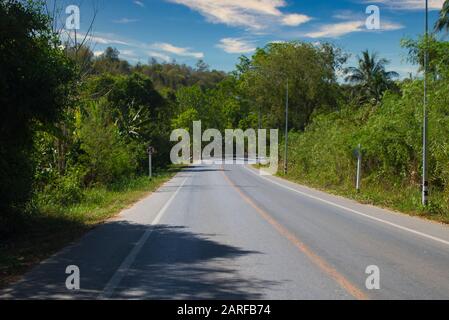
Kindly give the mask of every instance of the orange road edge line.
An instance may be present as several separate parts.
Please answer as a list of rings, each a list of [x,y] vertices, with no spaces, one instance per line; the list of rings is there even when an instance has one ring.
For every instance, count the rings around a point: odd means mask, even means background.
[[[283,236],[289,240],[293,245],[308,257],[311,261],[340,285],[344,289],[355,298],[359,300],[369,300],[368,296],[348,280],[334,268],[319,256],[316,254],[293,234],[275,220],[271,215],[261,208],[251,199],[242,192],[229,178],[223,170],[222,173],[225,179],[239,194],[246,202],[250,205],[271,225]]]

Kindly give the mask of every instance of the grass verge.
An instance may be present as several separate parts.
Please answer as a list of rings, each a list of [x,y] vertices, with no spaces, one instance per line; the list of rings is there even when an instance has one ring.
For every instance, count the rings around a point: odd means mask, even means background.
[[[317,189],[328,193],[345,197],[355,200],[361,203],[373,205],[426,219],[443,223],[449,225],[449,213],[444,208],[444,203],[445,199],[441,193],[437,192],[432,192],[432,200],[428,207],[421,206],[421,194],[418,186],[390,185],[380,186],[382,185],[363,184],[360,192],[355,191],[355,186],[343,185],[327,185],[314,180],[289,174],[285,175],[281,173],[276,176],[290,181]]]
[[[65,207],[54,205],[41,205],[21,219],[20,232],[16,233],[5,242],[0,244],[0,288],[12,283],[33,266],[55,253],[90,230],[97,225],[114,216],[124,209],[146,196],[174,176],[181,168],[175,167],[157,174],[151,180],[147,177],[139,177],[122,181],[107,187],[97,187],[84,190],[82,200],[78,203]]]

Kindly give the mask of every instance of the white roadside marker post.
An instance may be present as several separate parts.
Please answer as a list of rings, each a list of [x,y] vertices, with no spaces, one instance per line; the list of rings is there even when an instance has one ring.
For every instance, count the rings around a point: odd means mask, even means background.
[[[149,176],[151,180],[152,178],[152,156],[154,152],[154,148],[151,146],[149,147],[148,147],[149,163]]]
[[[357,192],[360,192],[361,186],[361,173],[362,157],[361,146],[359,143],[357,151],[357,173],[356,184],[356,188]]]

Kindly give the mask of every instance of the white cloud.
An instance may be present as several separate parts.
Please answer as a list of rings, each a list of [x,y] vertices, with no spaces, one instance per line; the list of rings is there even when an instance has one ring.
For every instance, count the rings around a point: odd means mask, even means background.
[[[145,7],[145,4],[141,1],[136,0],[134,1],[133,2],[133,3],[141,7]]]
[[[365,3],[372,3],[383,4],[392,9],[405,10],[417,10],[425,8],[425,0],[364,0]],[[429,9],[434,10],[439,10],[443,7],[444,0],[429,0]]]
[[[399,30],[404,28],[404,26],[398,23],[390,22],[386,21],[382,21],[381,24],[381,30],[379,31],[390,31]]]
[[[311,18],[305,15],[299,14],[286,14],[288,15],[284,15],[282,19],[282,24],[289,26],[297,26],[301,24],[305,23],[311,20]]]
[[[130,44],[128,42],[117,39],[112,37],[104,36],[88,36],[88,38],[91,42],[105,45],[109,45],[113,44],[124,45],[129,46]]]
[[[320,27],[317,31],[313,31],[305,34],[306,37],[313,38],[334,38],[350,33],[355,32],[359,32],[363,31],[364,23],[363,21],[347,21],[349,22],[344,22],[332,24],[324,25]]]
[[[278,24],[292,26],[296,26],[312,19],[307,16],[299,14],[286,14],[279,10],[287,5],[285,0],[166,0],[166,1],[179,4],[184,5],[206,17],[209,22],[216,23],[221,23],[232,26],[243,27],[253,30],[259,30],[264,29],[273,24]]]
[[[309,32],[305,34],[306,37],[313,38],[337,38],[344,35],[351,33],[358,32],[366,32],[373,31],[366,28],[365,21],[361,20],[356,20],[352,21],[348,21],[331,24],[323,25],[316,31]],[[381,25],[381,29],[376,31],[389,31],[398,30],[403,28],[403,26],[399,24],[385,21],[382,21]]]
[[[276,44],[280,44],[287,43],[287,41],[283,40],[271,40],[273,41],[269,41],[269,43]]]
[[[102,55],[104,51],[94,51],[94,56],[97,57]]]
[[[122,24],[127,24],[135,22],[137,22],[140,20],[136,19],[122,18],[118,20],[114,20],[113,22],[115,23]]]
[[[98,44],[103,45],[119,45],[129,46],[133,45],[127,40],[123,40],[115,35],[113,34],[105,34],[101,33],[93,34],[77,33],[76,35],[78,43],[84,40],[88,43],[92,45]],[[60,35],[61,42],[64,42],[69,40],[73,41],[75,35],[73,31],[63,29]]]
[[[340,20],[344,20],[346,21],[360,19],[366,18],[365,12],[355,12],[351,10],[338,10],[333,14],[333,18]]]
[[[148,53],[150,57],[151,57],[162,60],[166,62],[169,62],[171,60],[170,56],[167,55],[159,52],[153,51],[149,51]]]
[[[256,49],[253,45],[253,44],[240,38],[224,38],[220,40],[220,43],[216,46],[224,50],[225,52],[233,54],[239,54],[252,52]]]
[[[187,48],[177,47],[171,44],[167,43],[156,43],[151,45],[152,48],[158,50],[165,52],[174,54],[179,56],[190,57],[200,59],[204,57],[204,55],[202,52],[198,52],[190,51],[190,48]]]

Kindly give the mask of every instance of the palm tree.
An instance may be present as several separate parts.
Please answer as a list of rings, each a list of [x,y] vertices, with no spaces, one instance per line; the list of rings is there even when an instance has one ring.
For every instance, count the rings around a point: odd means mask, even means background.
[[[435,31],[439,32],[443,30],[444,29],[446,29],[446,31],[449,31],[449,0],[446,0],[443,5],[442,9],[441,9],[439,18],[435,25]]]
[[[377,53],[371,53],[367,50],[362,52],[362,57],[358,56],[358,67],[350,67],[345,70],[346,78],[345,76],[345,81],[358,85],[362,89],[364,98],[374,98],[377,102],[381,99],[383,92],[393,86],[393,79],[399,76],[398,72],[390,71],[386,71],[386,67],[389,63],[389,60],[383,58],[379,59]]]

